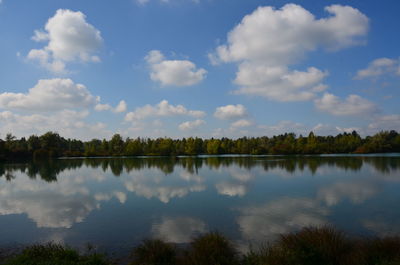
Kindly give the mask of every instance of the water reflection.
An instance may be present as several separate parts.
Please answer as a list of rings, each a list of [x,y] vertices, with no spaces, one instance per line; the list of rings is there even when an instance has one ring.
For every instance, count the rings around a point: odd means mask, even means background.
[[[161,175],[159,171],[151,169],[145,172],[136,172],[133,174],[128,174],[127,178],[123,181],[125,188],[129,191],[134,193],[139,196],[142,196],[148,199],[157,198],[164,203],[168,203],[174,197],[181,198],[192,192],[199,192],[205,190],[205,186],[201,182],[201,177],[190,175],[191,173],[183,174],[185,181],[178,181],[172,176],[167,176]]]
[[[165,175],[172,174],[175,168],[180,167],[184,168],[188,173],[196,175],[201,168],[205,167],[216,170],[234,165],[240,168],[250,170],[250,169],[261,165],[266,172],[273,170],[282,170],[288,173],[294,173],[299,171],[310,170],[312,174],[316,174],[318,169],[322,167],[334,167],[349,171],[359,171],[365,165],[372,166],[378,173],[390,173],[394,171],[398,171],[400,167],[400,156],[383,156],[379,157],[365,156],[295,156],[291,157],[273,156],[267,157],[212,157],[196,158],[192,157],[170,158],[155,157],[144,158],[80,159],[68,159],[39,161],[20,164],[8,164],[0,163],[0,176],[10,180],[14,178],[13,172],[17,171],[26,173],[29,177],[34,179],[39,177],[48,182],[56,181],[59,174],[66,170],[73,170],[78,169],[84,166],[95,169],[100,168],[104,171],[110,170],[114,176],[120,176],[123,172],[127,173],[152,168],[162,171]]]
[[[76,178],[64,178],[58,183],[53,183],[49,184],[42,180],[38,180],[27,179],[17,175],[14,180],[6,185],[0,185],[0,215],[19,214],[25,214],[36,223],[37,227],[43,227],[58,228],[60,227],[69,228],[75,223],[82,222],[87,215],[94,209],[100,207],[96,199],[91,196],[87,188],[80,185]]]
[[[230,177],[229,179],[221,182],[218,182],[215,186],[219,194],[223,195],[232,196],[236,196],[243,197],[248,192],[249,186],[248,182],[254,179],[254,174],[249,170],[241,168],[237,168],[232,166],[227,169]]]
[[[327,223],[326,215],[327,217],[329,210],[316,201],[308,198],[293,198],[285,197],[283,198],[260,205],[238,208],[239,216],[237,220],[244,239],[250,241],[258,243],[265,242],[265,240],[274,240],[278,235],[310,226],[319,226]]]
[[[33,239],[55,240],[73,245],[77,242],[108,243],[113,237],[115,244],[137,240],[152,236],[179,244],[188,242],[195,235],[212,230],[221,230],[241,244],[273,240],[277,235],[309,226],[332,224],[340,228],[356,230],[361,233],[370,233],[381,235],[400,233],[400,210],[397,206],[400,199],[400,156],[341,156],[337,157],[311,156],[273,156],[261,157],[209,157],[89,159],[74,159],[39,161],[17,164],[0,164],[0,225],[5,228],[0,233],[0,243],[14,240],[15,234],[23,237],[18,228],[28,229],[28,221],[34,224],[27,236]],[[13,233],[8,227],[15,224],[11,220],[16,220]]]
[[[318,199],[323,200],[328,206],[332,206],[337,204],[341,201],[345,199],[349,199],[353,204],[361,204],[366,200],[380,192],[382,190],[381,183],[376,180],[360,179],[355,181],[340,181],[332,184],[326,187],[324,187],[318,190]]]
[[[153,224],[152,229],[152,233],[153,237],[165,240],[165,241],[173,243],[187,243],[191,241],[195,235],[201,234],[207,232],[207,226],[205,222],[199,219],[194,218],[190,217],[163,217],[161,221]]]

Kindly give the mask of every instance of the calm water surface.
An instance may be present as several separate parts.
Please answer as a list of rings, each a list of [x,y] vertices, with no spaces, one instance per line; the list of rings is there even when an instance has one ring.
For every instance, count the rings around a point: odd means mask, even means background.
[[[187,243],[196,234],[218,230],[230,237],[240,248],[245,249],[251,244],[273,240],[278,234],[297,230],[302,227],[330,224],[356,235],[389,235],[400,234],[400,155],[377,156],[338,156],[296,157],[275,156],[257,157],[148,158],[100,159],[70,159],[20,164],[0,164],[0,246],[22,245],[38,242],[54,241],[81,248],[89,242],[110,253],[127,253],[130,248],[145,238],[155,237],[179,244]]]

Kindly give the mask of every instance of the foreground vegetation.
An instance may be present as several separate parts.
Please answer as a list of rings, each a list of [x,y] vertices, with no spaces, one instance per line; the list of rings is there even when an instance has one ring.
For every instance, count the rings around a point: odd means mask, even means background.
[[[400,264],[400,237],[374,238],[350,238],[341,232],[329,227],[321,228],[305,228],[298,232],[282,235],[272,244],[262,246],[245,254],[241,254],[228,239],[218,233],[214,232],[197,237],[188,245],[184,247],[179,247],[161,240],[146,240],[134,248],[129,259],[125,262],[130,265],[244,265],[356,265],[395,265]],[[65,265],[74,264],[100,264],[118,264],[108,259],[104,256],[96,253],[81,254],[69,248],[54,244],[30,246],[18,254],[3,260],[2,264],[11,265],[36,265],[59,264]]]
[[[400,134],[395,131],[383,131],[373,136],[361,137],[356,131],[351,133],[345,133],[334,136],[317,136],[311,132],[307,137],[297,136],[293,133],[288,133],[281,135],[270,137],[243,138],[233,139],[224,138],[218,139],[185,138],[181,139],[161,138],[156,139],[142,138],[131,139],[129,138],[123,139],[119,134],[115,134],[110,140],[104,140],[95,139],[85,142],[74,139],[66,139],[53,132],[49,132],[40,136],[32,135],[27,139],[23,137],[19,139],[8,133],[4,140],[0,140],[0,160],[13,160],[25,158],[32,158],[94,156],[139,156],[143,155],[156,156],[196,155],[205,154],[213,155],[220,154],[252,154],[256,155],[267,154],[321,154],[344,153],[377,153],[400,152]]]

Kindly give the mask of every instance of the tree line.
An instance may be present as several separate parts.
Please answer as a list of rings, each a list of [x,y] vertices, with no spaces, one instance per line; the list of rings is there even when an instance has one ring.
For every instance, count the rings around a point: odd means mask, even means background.
[[[306,136],[287,133],[271,137],[264,136],[260,137],[243,137],[235,139],[224,138],[217,138],[205,139],[194,137],[178,139],[172,139],[167,137],[154,139],[148,138],[124,138],[119,134],[115,134],[109,139],[93,139],[89,141],[83,141],[75,139],[67,139],[54,132],[48,132],[40,136],[32,135],[27,138],[23,137],[19,139],[8,133],[5,138],[0,140],[0,160],[13,160],[35,158],[64,157],[86,157],[109,156],[167,156],[190,155],[249,154],[255,155],[278,154],[286,155],[297,154],[330,154],[361,153],[377,153],[400,152],[400,133],[393,131],[383,131],[371,136],[361,137],[355,130],[351,133],[342,133],[335,136],[318,136],[311,132]]]

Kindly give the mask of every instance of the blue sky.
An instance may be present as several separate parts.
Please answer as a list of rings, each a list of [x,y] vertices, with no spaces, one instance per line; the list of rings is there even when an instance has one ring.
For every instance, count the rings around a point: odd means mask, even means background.
[[[321,135],[336,134],[355,129],[365,136],[384,130],[400,130],[399,96],[400,64],[400,37],[398,33],[400,1],[327,1],[305,0],[301,1],[217,0],[96,0],[87,1],[37,0],[1,0],[0,8],[0,138],[9,132],[21,137],[55,130],[65,137],[85,139],[109,137],[116,132],[126,137],[185,137],[189,136],[212,137],[230,137],[272,135],[287,132],[306,134],[311,130]]]

